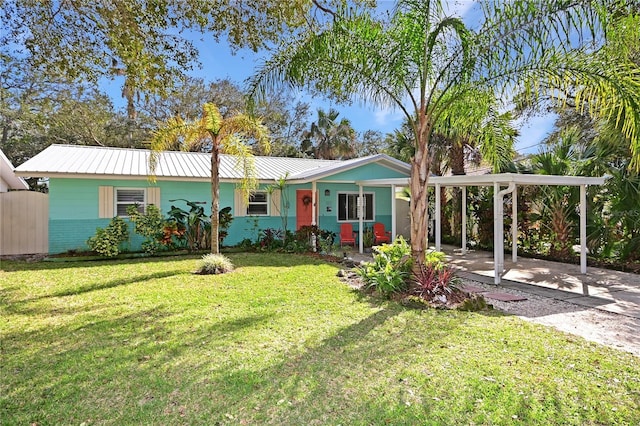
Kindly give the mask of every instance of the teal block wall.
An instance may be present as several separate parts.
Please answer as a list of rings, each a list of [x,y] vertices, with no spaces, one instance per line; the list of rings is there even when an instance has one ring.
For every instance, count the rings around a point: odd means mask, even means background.
[[[86,240],[95,234],[97,227],[106,227],[111,219],[98,219],[98,208],[99,186],[143,188],[156,186],[160,187],[160,208],[164,216],[172,205],[187,209],[186,203],[179,201],[168,201],[181,199],[206,202],[202,205],[207,213],[211,208],[210,182],[194,182],[160,181],[153,184],[146,180],[69,179],[51,178],[49,185],[49,253],[59,253],[71,250],[87,250]],[[318,214],[317,223],[320,228],[339,233],[340,225],[337,219],[337,210],[338,192],[358,192],[358,186],[354,184],[325,182],[319,181],[316,185],[318,193]],[[246,238],[256,241],[261,230],[268,228],[282,229],[282,220],[280,216],[237,217],[232,209],[234,217],[224,244],[233,246]],[[378,178],[401,177],[402,174],[378,165],[369,165],[332,176],[326,180],[352,180]],[[371,187],[363,191],[375,193],[375,221],[384,223],[387,228],[391,230],[391,211],[392,197],[390,187]],[[282,202],[289,201],[288,218],[288,230],[295,231],[296,224],[296,190],[301,189],[312,189],[311,182],[300,185],[287,185],[286,191],[281,197]],[[220,189],[220,207],[234,207],[234,197],[235,183],[222,183]],[[143,239],[133,233],[130,225],[131,238],[129,244],[130,251],[138,251]],[[358,221],[353,221],[354,229],[358,229]],[[325,195],[325,190],[329,190],[329,195]],[[365,222],[369,226],[374,222]]]
[[[353,181],[373,179],[400,178],[407,177],[409,175],[377,164],[368,164],[363,166],[343,172],[330,176],[325,180],[340,181]]]

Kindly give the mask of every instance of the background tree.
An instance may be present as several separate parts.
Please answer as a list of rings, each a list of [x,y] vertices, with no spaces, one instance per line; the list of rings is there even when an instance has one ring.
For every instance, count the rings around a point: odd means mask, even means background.
[[[576,88],[576,100],[579,104],[598,99],[590,113],[594,115],[615,115],[621,118],[619,125],[630,138],[635,158],[640,159],[640,142],[638,138],[640,95],[636,89],[640,81],[640,72],[625,54],[611,54],[614,46],[624,52],[629,52],[640,43],[638,17],[616,0],[594,3],[584,0],[569,2],[543,2],[532,0],[482,3],[482,16],[476,30],[467,28],[462,20],[445,14],[441,1],[400,0],[390,17],[378,19],[369,12],[352,8],[340,10],[336,18],[321,31],[300,36],[287,47],[283,47],[260,69],[251,82],[253,92],[260,97],[270,88],[304,87],[319,91],[339,101],[353,100],[398,108],[409,122],[416,144],[411,163],[411,245],[416,267],[423,265],[426,246],[427,188],[430,166],[429,146],[436,127],[452,103],[471,90],[495,90],[499,97],[521,92],[528,98],[538,98],[551,92],[565,99],[571,88]]]
[[[352,158],[356,152],[355,141],[356,137],[356,133],[348,119],[344,118],[337,122],[339,113],[336,109],[331,109],[327,112],[321,109],[317,109],[317,120],[311,124],[310,129],[304,134],[304,138],[301,144],[301,151],[315,158],[324,159],[345,159]]]
[[[203,113],[200,119],[196,120],[186,121],[179,117],[172,117],[155,132],[151,141],[152,154],[150,158],[150,172],[155,173],[158,158],[162,151],[169,150],[198,151],[211,151],[211,253],[219,254],[219,172],[220,154],[225,153],[237,156],[237,167],[241,168],[243,172],[242,188],[247,197],[249,193],[257,187],[257,181],[253,164],[251,150],[242,137],[251,137],[260,145],[267,149],[269,143],[267,129],[259,120],[246,114],[237,113],[224,118],[215,104],[208,103],[203,105]]]

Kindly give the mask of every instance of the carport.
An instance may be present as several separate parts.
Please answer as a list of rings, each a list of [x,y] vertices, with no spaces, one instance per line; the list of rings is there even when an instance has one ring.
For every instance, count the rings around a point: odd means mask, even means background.
[[[440,194],[440,189],[444,187],[459,187],[462,191],[462,221],[461,226],[462,244],[462,255],[466,253],[467,237],[466,233],[467,211],[467,187],[478,186],[493,186],[494,190],[493,210],[494,230],[494,284],[500,284],[504,268],[504,197],[508,194],[512,194],[512,262],[517,263],[518,256],[517,249],[518,219],[517,205],[518,187],[527,185],[546,186],[580,186],[579,214],[580,218],[580,272],[586,275],[587,265],[586,226],[587,209],[586,196],[586,186],[591,185],[601,185],[605,183],[606,177],[590,177],[526,174],[501,173],[503,174],[440,176],[429,178],[428,185],[435,188],[435,194]],[[356,182],[362,195],[364,186],[388,186],[395,196],[396,188],[409,186],[409,179],[370,179]],[[435,250],[441,250],[441,203],[440,196],[435,196]],[[392,207],[392,237],[396,236],[395,223],[395,209]],[[360,253],[363,253],[362,236],[362,222],[360,228]]]

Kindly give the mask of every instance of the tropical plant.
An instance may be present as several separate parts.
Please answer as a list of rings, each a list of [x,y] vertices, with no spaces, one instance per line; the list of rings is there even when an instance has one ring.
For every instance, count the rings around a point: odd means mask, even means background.
[[[406,290],[408,281],[413,263],[411,256],[411,248],[401,235],[390,244],[383,244],[374,248],[373,262],[368,262],[355,269],[356,273],[361,276],[369,288],[373,288],[386,296]]]
[[[223,118],[215,104],[207,103],[203,105],[203,116],[197,121],[185,121],[179,117],[171,118],[156,131],[151,142],[152,154],[149,161],[152,175],[154,174],[160,153],[165,150],[172,149],[178,149],[188,151],[210,151],[211,155],[211,252],[215,254],[219,253],[219,188],[220,184],[219,177],[220,154],[225,153],[237,156],[236,166],[242,169],[243,177],[240,185],[247,200],[251,191],[257,188],[258,183],[256,179],[251,149],[241,137],[250,137],[267,152],[269,144],[267,128],[257,119],[246,114],[239,113]]]
[[[178,239],[185,242],[183,244],[187,247],[189,251],[194,251],[207,248],[210,240],[208,236],[211,224],[209,218],[206,214],[204,209],[199,202],[194,202],[183,199],[170,200],[173,201],[184,201],[190,208],[189,212],[172,204],[168,214],[169,229],[172,233],[175,226]]]
[[[337,120],[339,113],[336,109],[330,109],[328,113],[319,108],[317,112],[318,116],[317,121],[312,123],[309,131],[305,132],[303,136],[304,138],[301,145],[301,150],[314,158],[327,159],[346,159],[351,158],[355,155],[356,149],[356,134],[348,119],[343,118],[338,122]]]
[[[277,179],[274,184],[270,185],[266,188],[270,195],[275,191],[279,191],[280,195],[280,203],[279,210],[282,226],[282,230],[283,246],[287,245],[289,233],[288,228],[288,214],[290,206],[289,197],[289,191],[287,190],[288,184],[287,185],[288,172],[284,175]]]
[[[386,107],[391,105],[399,109],[410,124],[416,146],[411,162],[411,240],[412,254],[418,266],[424,262],[427,228],[427,185],[430,167],[429,145],[452,103],[468,94],[470,90],[496,91],[501,97],[516,93],[527,99],[548,99],[548,95],[558,96],[563,100],[570,89],[574,89],[576,103],[581,106],[591,101],[589,111],[591,115],[617,116],[619,126],[630,139],[634,155],[640,167],[640,117],[637,113],[640,97],[637,87],[640,82],[640,72],[629,56],[640,43],[640,16],[634,15],[617,0],[561,2],[543,2],[532,0],[481,3],[483,15],[476,30],[467,27],[462,20],[446,12],[442,1],[404,0],[398,2],[390,17],[378,19],[369,12],[350,7],[341,8],[320,32],[304,34],[281,48],[267,61],[250,82],[253,95],[263,96],[268,89],[282,89],[286,87],[307,87],[324,93],[338,101],[354,100]],[[449,124],[454,128],[463,125],[467,119],[460,117]]]
[[[110,222],[106,228],[97,228],[96,234],[87,240],[87,244],[90,249],[106,257],[113,257],[118,255],[120,251],[120,247],[122,243],[128,240],[129,236],[128,225],[121,217],[115,216]]]

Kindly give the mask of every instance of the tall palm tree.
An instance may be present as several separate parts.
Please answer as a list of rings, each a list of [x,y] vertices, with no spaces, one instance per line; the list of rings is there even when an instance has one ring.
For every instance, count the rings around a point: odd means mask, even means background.
[[[596,98],[601,102],[589,112],[596,114],[611,114],[616,107],[622,111],[620,124],[632,141],[636,155],[640,160],[640,116],[637,112],[640,96],[636,88],[640,81],[640,71],[623,53],[632,51],[631,47],[640,44],[640,17],[630,16],[617,0],[601,0],[596,6],[593,1],[549,2],[534,0],[516,0],[509,2],[481,2],[482,16],[476,29],[469,29],[461,19],[448,15],[441,0],[400,0],[390,16],[378,19],[369,12],[347,7],[339,11],[321,32],[303,34],[279,50],[267,61],[250,82],[252,94],[262,96],[269,90],[291,87],[317,90],[339,101],[356,101],[399,109],[410,123],[416,144],[411,163],[411,245],[416,267],[423,265],[426,246],[427,187],[430,165],[429,146],[436,128],[454,101],[463,97],[473,89],[494,91],[503,96],[518,93],[527,98],[541,98],[549,94],[560,96],[571,88],[578,88],[576,99],[579,104]]]
[[[219,254],[219,172],[220,154],[225,153],[237,156],[238,161],[237,165],[242,168],[244,177],[241,184],[246,196],[257,187],[251,149],[241,137],[249,137],[255,140],[263,149],[268,151],[269,144],[268,129],[257,119],[246,114],[239,113],[223,118],[217,106],[207,102],[203,107],[203,114],[200,119],[192,121],[185,121],[179,117],[173,117],[159,127],[152,137],[151,144],[150,169],[154,174],[160,152],[167,150],[174,150],[211,152],[211,253]]]
[[[337,122],[339,112],[332,108],[327,113],[321,109],[317,110],[318,116],[317,121],[311,124],[310,130],[304,133],[304,139],[301,145],[301,151],[313,154],[314,158],[325,159],[345,159],[352,158],[355,154],[355,144],[356,134],[348,119],[344,118]]]

